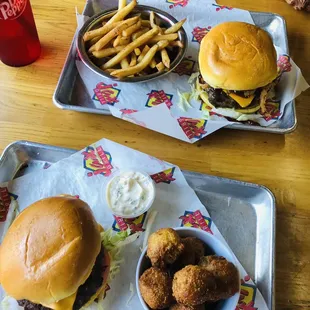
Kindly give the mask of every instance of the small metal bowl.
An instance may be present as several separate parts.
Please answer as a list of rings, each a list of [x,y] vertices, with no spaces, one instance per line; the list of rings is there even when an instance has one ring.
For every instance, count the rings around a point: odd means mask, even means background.
[[[142,76],[128,77],[121,79],[114,77],[102,70],[99,66],[95,64],[91,57],[89,57],[83,38],[84,34],[89,31],[98,28],[105,15],[117,10],[117,7],[100,13],[87,20],[79,32],[77,38],[77,50],[80,57],[83,62],[87,67],[100,76],[112,80],[117,80],[117,81],[133,83],[138,82],[146,82],[166,75],[175,69],[180,63],[184,57],[188,42],[186,33],[183,27],[178,31],[179,40],[183,43],[183,47],[174,47],[175,53],[173,59],[171,56],[171,64],[169,70],[160,72],[156,72],[148,75]],[[126,17],[130,17],[137,14],[141,14],[141,18],[149,20],[150,13],[152,10],[155,14],[155,20],[159,26],[168,28],[178,22],[174,17],[167,13],[158,9],[152,7],[141,5],[137,5],[133,11]]]

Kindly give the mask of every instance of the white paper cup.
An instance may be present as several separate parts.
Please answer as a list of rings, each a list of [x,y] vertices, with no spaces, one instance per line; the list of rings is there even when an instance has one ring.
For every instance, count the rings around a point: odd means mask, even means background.
[[[113,215],[124,218],[134,218],[138,217],[148,211],[151,207],[155,199],[156,194],[156,190],[154,182],[150,176],[145,172],[140,170],[132,169],[133,170],[129,170],[119,171],[114,174],[113,175],[111,179],[108,183],[103,191],[104,195],[105,195],[105,199],[109,208]],[[131,213],[132,214],[124,214],[117,212],[111,208],[108,197],[108,190],[110,186],[111,182],[113,182],[114,179],[122,174],[130,171],[137,172],[143,175],[147,178],[150,183],[153,192],[153,196],[145,207],[139,211]]]
[[[238,268],[238,265],[234,255],[229,248],[224,245],[219,239],[212,235],[200,229],[193,228],[187,227],[179,227],[173,229],[176,230],[180,237],[195,237],[201,240],[205,244],[206,250],[207,255],[215,254],[216,255],[225,257],[228,261],[232,263]],[[151,267],[150,260],[146,256],[147,246],[143,251],[140,257],[137,265],[136,274],[136,288],[138,295],[139,299],[144,310],[151,310],[144,301],[141,294],[139,287],[139,279],[145,270]],[[219,301],[215,305],[214,310],[234,310],[237,306],[240,295],[240,286],[239,288],[239,292],[233,296],[227,299]]]

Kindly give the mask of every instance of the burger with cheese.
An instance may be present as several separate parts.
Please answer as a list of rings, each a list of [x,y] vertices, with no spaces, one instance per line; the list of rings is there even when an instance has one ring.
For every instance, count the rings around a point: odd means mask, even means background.
[[[219,109],[223,111],[239,112],[235,114],[251,114],[258,111],[263,114],[266,110],[265,105],[267,100],[273,93],[273,89],[278,80],[277,63],[277,55],[272,40],[268,34],[260,28],[250,24],[242,22],[225,22],[214,27],[210,31],[203,39],[200,47],[199,58],[200,76],[196,84],[200,97],[207,105],[209,109]]]
[[[101,243],[100,232],[102,228],[96,221],[89,206],[81,200],[71,196],[53,197],[41,200],[28,207],[18,216],[9,229],[0,248],[0,284],[8,295],[16,299],[18,304],[26,309],[39,310],[51,309],[60,310],[76,310],[88,305],[105,292],[110,263],[109,255]]]

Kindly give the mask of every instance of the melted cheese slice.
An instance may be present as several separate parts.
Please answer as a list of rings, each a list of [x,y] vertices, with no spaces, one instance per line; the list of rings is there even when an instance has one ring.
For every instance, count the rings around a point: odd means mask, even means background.
[[[55,303],[53,303],[49,305],[43,305],[43,306],[56,310],[72,310],[74,302],[75,302],[76,298],[77,292],[72,295],[66,298]]]
[[[255,96],[256,95],[251,95],[250,97],[246,98],[236,95],[238,94],[232,93],[227,94],[233,99],[243,108],[244,108],[250,105],[253,100]]]

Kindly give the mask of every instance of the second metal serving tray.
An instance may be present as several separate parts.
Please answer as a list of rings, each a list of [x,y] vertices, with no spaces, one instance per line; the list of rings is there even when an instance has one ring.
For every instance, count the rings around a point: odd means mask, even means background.
[[[187,181],[194,190],[201,201],[207,208],[218,228],[239,260],[256,284],[263,296],[270,310],[274,308],[274,281],[275,263],[274,259],[275,251],[275,200],[273,194],[266,188],[262,186],[193,172],[183,171]],[[28,173],[34,172],[73,154],[75,150],[34,143],[25,141],[21,141],[10,144],[0,157],[0,183]]]
[[[56,106],[62,109],[83,112],[107,115],[112,115],[108,109],[100,109],[96,108],[86,89],[78,72],[75,64],[76,52],[75,36],[73,40],[66,60],[56,88],[53,97],[53,101]],[[255,24],[260,27],[266,30],[271,36],[275,45],[281,47],[283,51],[287,54],[289,53],[287,35],[286,24],[284,18],[276,14],[256,12],[250,12]],[[227,128],[283,134],[292,132],[296,127],[297,123],[295,107],[295,102],[294,100],[287,104],[281,119],[277,121],[272,125],[267,127],[249,125],[245,124],[233,124],[225,127]],[[84,8],[83,15],[92,16],[106,8],[95,5],[90,0]]]

